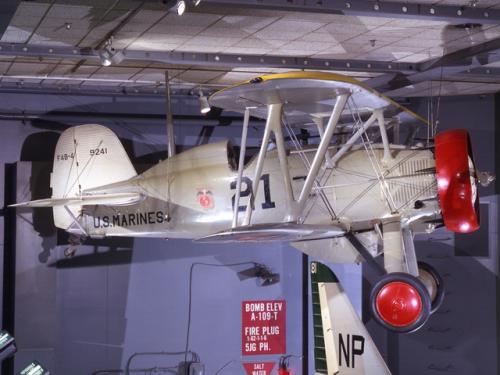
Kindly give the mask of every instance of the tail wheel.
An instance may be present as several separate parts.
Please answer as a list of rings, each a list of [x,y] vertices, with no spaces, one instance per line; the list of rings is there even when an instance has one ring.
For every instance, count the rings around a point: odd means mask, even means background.
[[[419,274],[419,279],[425,286],[430,296],[431,302],[431,314],[438,310],[442,304],[444,299],[444,286],[442,278],[439,274],[433,267],[426,263],[422,262],[418,262]]]
[[[371,295],[371,308],[373,316],[378,323],[390,330],[402,333],[406,333],[414,331],[418,329],[425,324],[430,314],[431,308],[431,298],[424,284],[417,278],[405,273],[390,273],[379,280],[372,290]]]

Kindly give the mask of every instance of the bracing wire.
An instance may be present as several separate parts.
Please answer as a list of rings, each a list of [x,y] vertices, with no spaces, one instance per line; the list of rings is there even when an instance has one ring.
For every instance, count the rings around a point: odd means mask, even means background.
[[[305,214],[303,216],[304,220],[308,217],[318,198],[320,196],[329,214],[333,220],[337,217],[334,210],[325,194],[321,189],[320,183],[321,179],[316,178],[314,182],[314,188],[318,192],[308,210],[304,210]],[[303,148],[300,143],[295,134],[286,120],[283,121],[286,130],[293,145],[298,152],[298,154],[306,169],[310,169],[310,164],[309,159],[304,155]]]

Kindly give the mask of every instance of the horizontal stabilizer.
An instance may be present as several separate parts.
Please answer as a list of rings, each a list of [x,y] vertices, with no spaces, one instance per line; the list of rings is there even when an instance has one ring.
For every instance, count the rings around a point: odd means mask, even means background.
[[[14,204],[8,207],[50,207],[74,205],[106,205],[113,206],[130,205],[141,201],[145,198],[142,194],[135,192],[131,193],[119,193],[109,194],[91,195],[78,197],[60,198],[48,198]]]
[[[286,223],[279,223],[277,224],[261,224],[238,227],[216,233],[196,240],[197,242],[212,243],[256,242],[301,241],[329,238],[345,235],[346,229],[338,225],[317,225]]]

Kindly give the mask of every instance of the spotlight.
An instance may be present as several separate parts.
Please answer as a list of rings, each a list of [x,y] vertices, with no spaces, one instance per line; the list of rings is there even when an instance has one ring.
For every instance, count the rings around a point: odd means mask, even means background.
[[[3,331],[0,331],[0,361],[1,361],[10,357],[16,353],[17,349],[16,347],[14,338],[6,331],[1,330]]]
[[[184,13],[186,9],[186,4],[185,0],[179,0],[176,5],[177,14],[180,16],[182,16]]]
[[[203,114],[210,112],[211,108],[207,97],[205,96],[204,95],[202,91],[200,89],[199,94],[200,112]]]
[[[124,57],[125,57],[123,53],[110,46],[108,46],[97,52],[102,66],[109,66],[113,64],[118,64],[123,61]]]
[[[275,284],[280,281],[280,276],[278,273],[274,273],[265,265],[256,263],[254,267],[238,272],[238,276],[240,280],[244,280],[250,278],[258,278],[259,282],[261,286],[267,286]]]
[[[18,375],[30,375],[34,374],[39,375],[50,375],[50,372],[42,366],[39,362],[35,361],[32,361],[31,363],[18,373]]]

